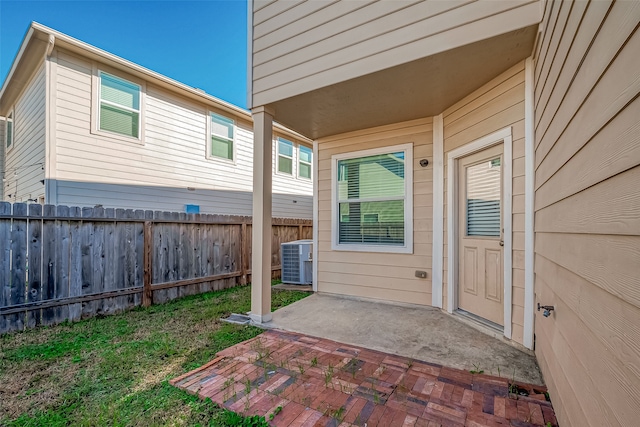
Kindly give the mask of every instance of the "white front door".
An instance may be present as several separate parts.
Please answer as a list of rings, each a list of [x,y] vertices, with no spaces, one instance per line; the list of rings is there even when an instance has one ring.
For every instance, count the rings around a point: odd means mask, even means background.
[[[503,143],[459,159],[458,176],[459,217],[458,222],[459,231],[458,254],[459,277],[458,286],[458,308],[487,320],[499,326],[504,326],[503,236],[502,213],[503,208],[502,197],[502,171]]]

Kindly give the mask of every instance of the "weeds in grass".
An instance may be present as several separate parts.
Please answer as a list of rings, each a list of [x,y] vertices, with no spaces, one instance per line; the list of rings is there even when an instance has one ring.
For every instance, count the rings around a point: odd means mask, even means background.
[[[318,363],[318,361],[317,357],[314,357],[311,361],[311,367],[316,367]]]
[[[136,309],[120,314],[0,336],[0,382],[8,392],[3,394],[0,409],[0,426],[127,425],[198,425],[267,426],[264,417],[242,417],[169,385],[168,380],[208,362],[220,351],[238,343],[255,337],[263,331],[259,328],[221,323],[216,320],[233,312],[247,312],[250,308],[250,285],[226,290],[185,297],[165,304]],[[272,295],[272,311],[308,295],[300,291],[274,291]]]
[[[299,363],[298,364],[298,369],[301,375],[303,375],[305,371],[305,368],[303,364]]]

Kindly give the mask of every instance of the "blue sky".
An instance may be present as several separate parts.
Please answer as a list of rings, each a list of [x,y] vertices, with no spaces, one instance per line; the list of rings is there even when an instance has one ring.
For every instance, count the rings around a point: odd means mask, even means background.
[[[191,86],[203,89],[210,94],[239,106],[246,107],[246,0],[160,1],[22,1],[0,0],[0,80],[4,81],[31,21],[35,21]]]

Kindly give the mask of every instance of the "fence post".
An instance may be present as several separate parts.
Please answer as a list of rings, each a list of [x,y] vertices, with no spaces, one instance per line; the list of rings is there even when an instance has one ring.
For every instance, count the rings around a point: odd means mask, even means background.
[[[245,219],[241,226],[240,241],[241,239],[241,256],[240,265],[241,269],[240,284],[245,286],[247,283],[247,273],[248,257],[247,224]]]
[[[302,240],[303,238],[303,224],[299,224],[298,229],[298,240]]]
[[[152,303],[152,291],[151,287],[152,269],[152,236],[153,238],[152,229],[152,221],[145,221],[144,226],[144,255],[143,259],[144,265],[143,288],[143,298],[142,302],[144,307],[149,307]]]

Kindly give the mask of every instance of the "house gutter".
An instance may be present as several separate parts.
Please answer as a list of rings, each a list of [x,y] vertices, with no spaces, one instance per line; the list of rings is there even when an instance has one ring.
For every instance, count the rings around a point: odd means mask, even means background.
[[[23,38],[20,49],[13,62],[9,72],[6,78],[0,91],[0,98],[1,100],[8,86],[8,84],[11,80],[20,61],[25,51],[27,46],[31,40],[33,36],[34,32],[34,22],[31,26]]]
[[[17,67],[27,47],[32,41],[36,32],[49,36],[47,49],[48,54],[52,51],[55,45],[72,50],[78,50],[92,59],[103,61],[124,71],[160,85],[166,88],[183,94],[193,99],[208,104],[212,104],[216,107],[233,114],[242,116],[249,122],[253,122],[251,114],[248,110],[239,107],[210,95],[158,73],[115,55],[50,28],[36,22],[32,22],[30,27],[23,39],[20,50],[14,61],[11,69],[0,91],[0,100],[11,81]],[[279,132],[301,141],[312,148],[312,140],[275,122],[273,127]]]

